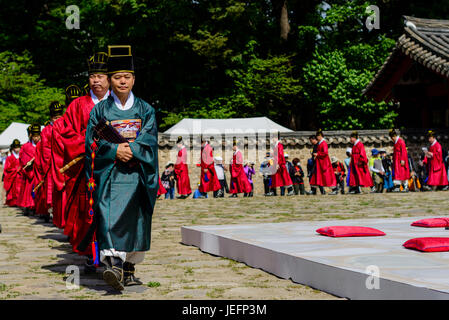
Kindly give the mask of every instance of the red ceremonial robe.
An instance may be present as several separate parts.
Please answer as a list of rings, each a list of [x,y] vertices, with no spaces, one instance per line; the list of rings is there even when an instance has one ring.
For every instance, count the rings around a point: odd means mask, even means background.
[[[42,130],[41,135],[41,144],[42,170],[43,168],[45,182],[43,186],[45,187],[45,193],[47,208],[51,208],[52,206],[53,181],[51,174],[52,154],[52,139],[53,123],[51,123]]]
[[[65,213],[66,196],[65,189],[65,176],[58,171],[64,166],[64,146],[60,134],[61,130],[63,130],[65,124],[63,118],[60,118],[53,123],[51,146],[51,166],[49,174],[53,184],[52,196],[53,218],[54,225],[61,229],[65,227],[66,218]]]
[[[159,184],[158,182],[159,187],[158,189],[157,196],[159,196],[163,194],[166,194],[167,192],[167,191],[162,184],[160,177],[159,178]]]
[[[92,254],[90,245],[85,252],[78,252],[77,248],[78,244],[82,241],[92,221],[88,211],[89,207],[88,202],[86,175],[84,169],[84,160],[81,160],[64,172],[65,178],[66,204],[65,206],[66,214],[66,222],[64,230],[64,234],[68,235],[74,251],[80,254]],[[61,140],[64,145],[64,166],[78,157],[85,155],[85,135],[90,113],[94,106],[94,103],[90,95],[86,95],[73,100],[67,109],[63,117],[65,124],[64,129],[60,131]]]
[[[17,206],[20,193],[20,188],[23,181],[22,177],[20,172],[22,167],[20,164],[19,159],[14,156],[14,154],[12,154],[6,158],[4,169],[4,177],[3,186],[6,192],[6,200],[5,204],[8,206]]]
[[[207,142],[203,148],[202,146],[201,157],[201,165],[200,163],[201,171],[199,191],[203,193],[206,193],[210,191],[216,191],[221,189],[221,185],[217,177],[214,165],[213,156],[213,151],[211,146]],[[208,169],[207,173],[203,170]]]
[[[368,160],[365,149],[363,143],[358,139],[352,148],[351,158],[350,165],[350,186],[371,187],[373,186],[373,183],[368,166]]]
[[[402,181],[408,180],[410,177],[410,171],[407,151],[405,143],[403,139],[398,137],[398,138],[394,145],[393,154],[393,180],[397,180]],[[401,161],[405,162],[404,166],[401,165]]]
[[[333,168],[329,157],[328,150],[328,146],[326,141],[323,138],[317,146],[317,155],[315,161],[316,165],[316,169],[313,174],[310,181],[310,186],[314,186],[333,187],[337,184]]]
[[[448,185],[447,175],[443,161],[442,152],[442,148],[438,141],[434,140],[436,141],[430,146],[428,151],[434,155],[430,158],[428,158],[429,164],[429,174],[427,184],[430,186],[444,186]]]
[[[183,146],[178,153],[176,162],[174,167],[176,178],[178,194],[183,195],[187,195],[192,193],[190,183],[188,172],[187,157],[187,151],[185,146]]]
[[[232,163],[230,166],[231,177],[230,184],[230,194],[241,193],[250,193],[252,189],[244,170],[243,165],[243,157],[241,152],[242,151],[238,150],[234,152],[233,157]]]
[[[42,140],[36,144],[35,160],[33,164],[34,175],[33,180],[33,188],[37,186],[44,178],[45,174],[44,175],[42,163],[43,162],[42,155]],[[35,192],[33,191],[35,195],[35,210],[37,215],[48,215],[48,209],[46,203],[46,199],[45,188],[42,184],[41,187]]]
[[[292,182],[290,176],[286,167],[286,161],[284,155],[284,151],[282,143],[278,142],[274,149],[274,155],[273,159],[274,161],[273,166],[279,165],[279,167],[274,175],[272,175],[272,183],[271,187],[275,188],[283,186],[291,186]]]
[[[24,170],[23,169],[31,159],[35,158],[36,146],[30,141],[22,146],[19,157],[19,161],[22,168],[21,172],[23,177],[22,184],[20,190],[20,195],[18,201],[18,206],[25,208],[34,209],[35,205],[34,200],[32,196],[33,185],[34,175],[33,164],[29,166]]]

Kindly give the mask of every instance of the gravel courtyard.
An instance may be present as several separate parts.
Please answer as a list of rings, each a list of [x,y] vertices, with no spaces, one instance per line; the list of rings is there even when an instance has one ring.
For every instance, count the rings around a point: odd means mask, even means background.
[[[425,193],[341,195],[277,197],[231,198],[216,199],[158,200],[153,218],[152,249],[146,256],[144,263],[137,265],[137,275],[144,282],[144,286],[129,288],[120,295],[103,283],[100,269],[94,275],[84,275],[82,266],[85,259],[71,252],[71,248],[61,230],[34,217],[24,217],[18,208],[0,207],[0,223],[3,229],[0,235],[0,299],[189,299],[338,299],[331,295],[275,276],[258,269],[251,268],[241,263],[203,253],[199,249],[181,244],[180,227],[186,225],[240,224],[310,220],[350,219],[355,218],[395,218],[407,216],[448,216],[449,192],[427,192]],[[71,289],[66,286],[66,268],[71,265],[80,266],[80,285],[78,289]]]

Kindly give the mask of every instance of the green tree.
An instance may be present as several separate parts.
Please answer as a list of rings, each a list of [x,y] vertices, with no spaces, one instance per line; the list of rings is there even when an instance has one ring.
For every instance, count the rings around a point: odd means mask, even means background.
[[[44,124],[49,118],[49,111],[48,109],[50,102],[56,100],[62,102],[64,101],[64,95],[63,90],[46,86],[44,79],[40,79],[38,75],[32,73],[34,66],[31,60],[29,53],[25,52],[21,55],[16,55],[9,51],[0,52],[0,67],[2,71],[0,74],[0,103],[2,110],[0,113],[0,131],[4,130],[12,121]]]

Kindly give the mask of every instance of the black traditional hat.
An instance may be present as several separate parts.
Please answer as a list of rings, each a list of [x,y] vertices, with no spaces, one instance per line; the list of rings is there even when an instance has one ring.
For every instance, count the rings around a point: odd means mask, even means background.
[[[353,131],[350,136],[351,137],[358,138],[359,136],[357,131]]]
[[[131,45],[108,45],[108,53],[109,57],[108,62],[108,74],[112,74],[120,72],[127,72],[134,73],[134,67],[133,58],[131,52]]]
[[[394,128],[389,131],[389,136],[392,137],[397,136],[397,133]]]
[[[434,137],[435,137],[435,132],[433,130],[429,130],[427,134],[427,138]]]
[[[88,59],[88,73],[91,74],[107,74],[108,72],[108,54],[104,52],[98,52]]]
[[[67,106],[69,104],[75,99],[82,96],[83,95],[83,91],[76,85],[72,84],[65,89],[66,98],[66,102]]]
[[[183,140],[182,136],[178,136],[176,143],[176,144],[184,142],[183,141]]]
[[[238,142],[236,138],[233,138],[233,146],[237,146]]]
[[[50,114],[51,117],[58,116],[58,115],[62,115],[63,113],[64,106],[57,101],[52,101],[50,104],[49,108]]]
[[[10,146],[10,150],[14,149],[15,148],[20,148],[21,146],[21,144],[19,140],[18,139],[14,139],[11,145]]]
[[[315,135],[317,136],[321,136],[324,137],[324,135],[322,129],[319,129],[317,130]]]
[[[41,132],[41,127],[40,125],[35,123],[35,124],[30,125],[29,128],[29,134],[31,135],[36,134],[40,134]]]

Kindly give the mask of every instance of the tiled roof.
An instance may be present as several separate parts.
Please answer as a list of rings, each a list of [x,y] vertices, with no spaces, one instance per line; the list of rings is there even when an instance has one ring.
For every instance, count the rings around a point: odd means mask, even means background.
[[[408,58],[444,77],[449,78],[449,20],[442,20],[426,19],[404,16],[405,20],[404,34],[398,40],[394,49],[383,65],[372,80],[364,90],[363,94],[373,97],[377,101],[390,99],[390,92],[386,93],[382,91],[397,70],[402,60]],[[382,92],[382,96],[378,96]]]

